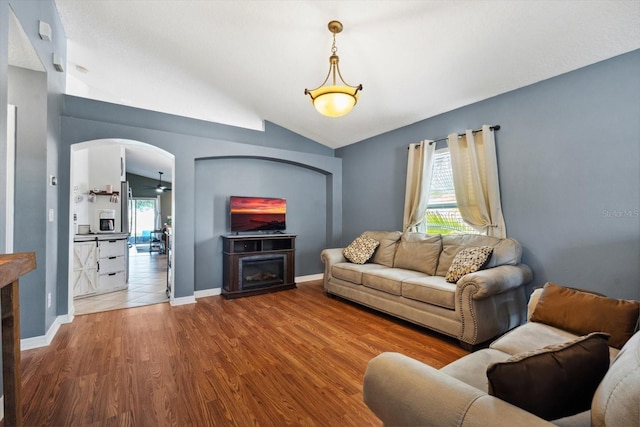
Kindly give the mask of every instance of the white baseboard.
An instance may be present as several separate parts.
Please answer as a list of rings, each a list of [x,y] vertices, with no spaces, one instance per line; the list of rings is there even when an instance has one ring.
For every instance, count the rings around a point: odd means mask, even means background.
[[[188,297],[184,297],[174,298],[170,300],[170,305],[172,306],[176,306],[190,304],[196,303],[196,299],[195,296],[186,296]]]
[[[324,277],[323,273],[319,273],[317,274],[309,275],[296,277],[295,279],[296,283],[300,283],[309,281],[320,280]]]
[[[67,323],[73,322],[73,316],[67,315],[63,315],[57,317],[45,335],[29,338],[21,339],[20,346],[21,344],[21,350],[28,350],[48,346],[52,341],[61,325]]]
[[[221,295],[221,288],[211,288],[213,289],[208,289],[194,292],[194,296],[196,299],[199,298],[213,296]]]
[[[213,289],[208,289],[194,292],[194,296],[196,299],[198,298],[221,295],[221,288],[211,288]],[[323,272],[318,274],[309,275],[303,276],[299,276],[295,278],[295,283],[300,283],[317,280],[321,280],[323,277]]]
[[[58,320],[60,324],[72,323],[73,321],[75,316],[72,314],[68,314],[66,315],[62,315],[57,317],[57,321]]]

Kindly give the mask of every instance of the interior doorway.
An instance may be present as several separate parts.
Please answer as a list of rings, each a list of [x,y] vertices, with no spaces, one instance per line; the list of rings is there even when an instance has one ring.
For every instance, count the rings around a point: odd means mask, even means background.
[[[121,148],[122,158],[118,163],[118,170],[122,171],[122,190],[120,196],[120,208],[115,207],[120,222],[116,227],[126,244],[128,279],[126,288],[102,293],[98,282],[98,291],[92,294],[74,295],[74,275],[70,274],[69,293],[69,306],[73,308],[71,312],[77,315],[169,302],[172,297],[173,279],[169,266],[173,263],[168,259],[173,255],[164,249],[165,232],[169,231],[165,225],[173,216],[173,194],[170,188],[157,193],[155,177],[158,169],[163,169],[168,177],[173,177],[174,161],[173,155],[156,147],[136,141],[118,139],[89,141],[73,145],[71,151],[70,175],[71,205],[70,212],[72,216],[77,213],[91,219],[92,199],[91,195],[97,191],[90,183],[92,168],[87,178],[87,164],[92,164],[90,148],[95,147]],[[70,272],[73,270],[76,226],[70,225]],[[130,173],[129,165],[126,160],[131,152],[131,158],[141,157],[145,160],[155,159],[160,161],[147,163],[131,162],[134,172]],[[140,197],[140,193],[148,192],[150,184],[153,184],[152,191],[159,195],[145,194]],[[99,160],[104,164],[104,154]],[[97,240],[105,237],[97,234]],[[147,168],[148,172],[143,171],[143,167]]]

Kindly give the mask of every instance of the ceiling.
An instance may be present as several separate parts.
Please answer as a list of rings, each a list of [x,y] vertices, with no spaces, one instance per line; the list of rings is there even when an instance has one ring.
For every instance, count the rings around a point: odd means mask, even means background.
[[[159,150],[152,150],[150,146],[146,145],[133,145],[125,144],[126,172],[158,180],[160,176],[159,172],[163,172],[162,179],[162,183],[173,183],[173,157],[164,153]]]
[[[28,37],[14,13],[11,11],[8,18],[9,28],[8,61],[10,65],[41,72],[44,72],[45,70],[36,53]]]
[[[127,172],[154,179],[159,179],[159,172],[163,172],[162,183],[171,183],[173,179],[173,157],[155,147],[144,144],[124,144],[126,155],[126,166]],[[12,66],[29,69],[35,71],[42,72],[46,71],[22,26],[12,10],[9,15],[9,33],[8,63]],[[114,140],[113,143],[121,143],[121,140]]]
[[[640,1],[513,0],[427,1],[379,0],[375,1],[141,0],[117,1],[55,0],[68,38],[67,67],[67,93],[74,95],[252,129],[262,130],[265,119],[327,146],[337,148],[630,51],[640,48]],[[345,30],[336,36],[342,74],[348,83],[364,85],[358,104],[349,115],[339,118],[327,118],[316,113],[303,89],[319,86],[327,72],[332,38],[326,24],[333,19],[341,20]]]

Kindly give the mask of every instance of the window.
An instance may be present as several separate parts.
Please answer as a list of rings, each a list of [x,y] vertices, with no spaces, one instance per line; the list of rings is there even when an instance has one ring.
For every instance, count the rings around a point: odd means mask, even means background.
[[[447,148],[440,149],[435,152],[428,207],[426,217],[428,234],[441,234],[445,235],[454,234],[481,234],[476,230],[469,226],[462,218],[458,209],[455,195],[449,150]]]
[[[151,232],[157,229],[158,206],[158,202],[157,198],[140,198],[130,198],[129,213],[129,230],[131,230],[131,234],[129,238],[130,243],[135,244],[144,244],[148,245],[151,237]]]

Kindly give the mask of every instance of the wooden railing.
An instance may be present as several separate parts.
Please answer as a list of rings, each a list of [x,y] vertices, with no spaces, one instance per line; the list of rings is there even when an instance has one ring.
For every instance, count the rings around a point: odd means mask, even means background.
[[[2,334],[2,359],[4,406],[4,426],[22,426],[21,386],[20,349],[20,320],[19,297],[19,278],[30,271],[36,268],[35,252],[7,254],[0,255],[0,270]]]

